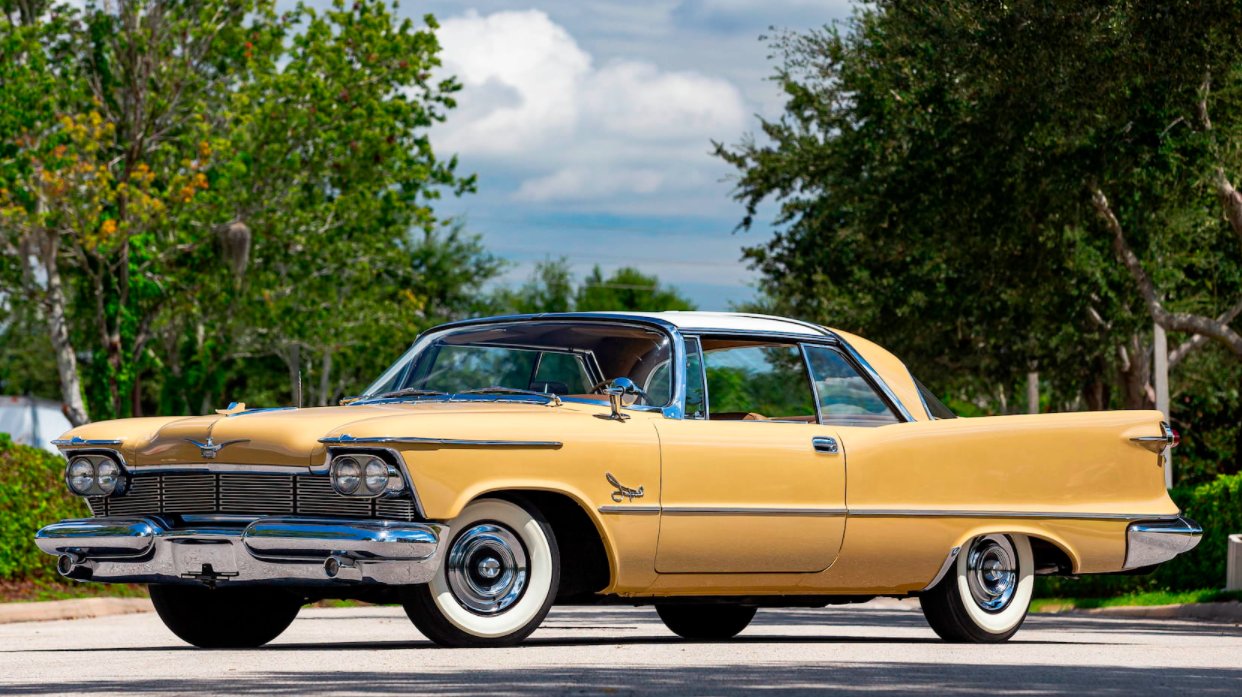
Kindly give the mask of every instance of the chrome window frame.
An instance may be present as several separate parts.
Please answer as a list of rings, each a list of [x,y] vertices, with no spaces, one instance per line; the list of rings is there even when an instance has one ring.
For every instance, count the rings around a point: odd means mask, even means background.
[[[673,323],[657,317],[610,313],[545,313],[466,319],[439,325],[420,334],[396,362],[367,388],[368,393],[392,378],[393,367],[426,341],[445,331],[468,327],[536,321],[544,322],[616,324],[657,330],[669,337],[672,353],[672,381],[673,393],[668,404],[662,407],[631,405],[622,408],[633,411],[660,412],[666,419],[684,419],[688,368],[686,360],[685,341],[689,338],[700,339],[704,336],[780,339],[800,344],[825,345],[838,348],[894,412],[900,423],[917,421],[906,406],[870,363],[848,342],[827,328],[800,320],[786,320],[807,328],[816,334],[704,327],[682,330]],[[704,374],[705,402],[709,398]],[[710,406],[705,403],[705,411],[710,419]]]

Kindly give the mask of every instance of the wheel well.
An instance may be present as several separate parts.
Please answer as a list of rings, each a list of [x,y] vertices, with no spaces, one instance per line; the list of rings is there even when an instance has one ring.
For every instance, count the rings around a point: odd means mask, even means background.
[[[597,528],[588,514],[574,499],[562,493],[532,490],[499,491],[486,494],[491,497],[522,500],[535,506],[551,526],[559,549],[561,562],[561,577],[556,601],[561,602],[592,595],[606,588],[610,582],[610,568],[606,550]]]
[[[1036,573],[1040,575],[1064,575],[1073,573],[1073,563],[1071,557],[1056,544],[1047,540],[1031,536],[1028,536],[1032,551]]]

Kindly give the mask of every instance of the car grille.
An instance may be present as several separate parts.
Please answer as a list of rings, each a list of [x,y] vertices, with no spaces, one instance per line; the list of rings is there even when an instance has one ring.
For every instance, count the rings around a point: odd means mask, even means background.
[[[326,475],[294,475],[183,472],[177,473],[138,475],[131,478],[129,489],[122,497],[88,497],[88,503],[94,516],[116,516],[161,514],[324,515],[413,521],[417,514],[412,498],[393,498],[373,499],[343,496],[336,493]]]

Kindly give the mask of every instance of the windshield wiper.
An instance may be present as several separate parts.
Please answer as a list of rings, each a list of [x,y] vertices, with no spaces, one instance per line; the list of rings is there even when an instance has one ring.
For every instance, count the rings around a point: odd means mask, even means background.
[[[406,388],[402,389],[362,398],[367,400],[372,399],[379,399],[394,398],[412,396],[449,396],[449,393],[440,391],[417,388]]]
[[[491,386],[455,393],[460,395],[477,394],[504,394],[534,396],[543,398],[549,400],[549,403],[554,406],[561,406],[562,402],[557,394],[524,389],[499,386]]]

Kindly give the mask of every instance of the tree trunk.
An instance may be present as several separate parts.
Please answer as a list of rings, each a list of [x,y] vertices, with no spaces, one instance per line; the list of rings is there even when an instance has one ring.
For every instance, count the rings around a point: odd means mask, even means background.
[[[328,406],[331,395],[330,396],[331,385],[330,378],[333,365],[333,352],[331,348],[325,348],[323,353],[320,378],[319,401],[319,406]]]
[[[76,354],[69,336],[66,317],[66,302],[56,255],[58,245],[56,236],[50,236],[42,252],[44,269],[46,274],[46,289],[44,295],[45,312],[50,337],[56,358],[64,413],[72,425],[79,426],[90,421],[83,399]]]
[[[1095,359],[1093,372],[1088,382],[1084,387],[1082,394],[1088,410],[1093,411],[1101,411],[1108,408],[1111,396],[1110,383],[1104,378],[1108,368],[1106,360],[1102,356]]]
[[[1123,406],[1127,409],[1151,409],[1154,403],[1154,393],[1150,383],[1151,375],[1151,363],[1147,348],[1138,335],[1130,337],[1128,345],[1119,346],[1118,351],[1120,360],[1119,375],[1122,391]]]

